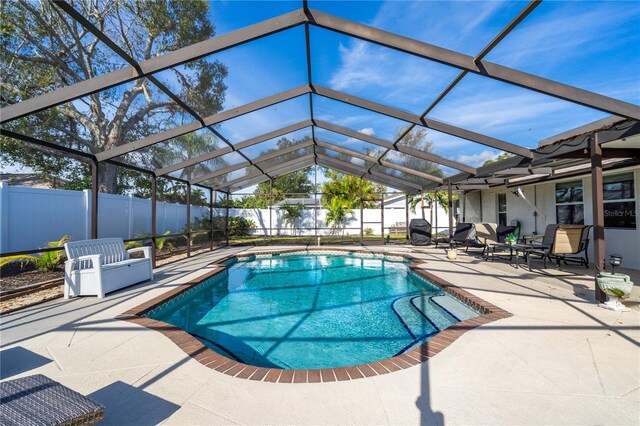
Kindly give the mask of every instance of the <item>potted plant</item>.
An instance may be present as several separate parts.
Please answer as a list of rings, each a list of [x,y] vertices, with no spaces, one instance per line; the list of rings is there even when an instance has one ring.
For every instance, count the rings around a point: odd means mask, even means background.
[[[633,287],[633,283],[630,279],[629,275],[603,272],[600,272],[596,277],[597,284],[607,296],[607,301],[598,305],[601,307],[612,310],[622,312],[630,311],[621,301],[621,299],[629,295]]]
[[[515,234],[514,233],[510,233],[505,239],[505,242],[510,245],[513,245],[517,243],[517,238]]]

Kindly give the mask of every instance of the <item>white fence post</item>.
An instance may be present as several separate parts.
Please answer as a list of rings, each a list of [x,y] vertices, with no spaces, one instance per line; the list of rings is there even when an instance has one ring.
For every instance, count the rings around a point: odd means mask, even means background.
[[[133,238],[134,226],[134,211],[133,213],[134,205],[134,199],[133,195],[129,194],[128,197],[129,197],[128,202],[128,210],[129,208],[128,215],[128,238],[131,239]]]
[[[91,213],[91,190],[86,189],[82,191],[84,196],[85,222],[85,239],[90,239]]]
[[[5,182],[0,182],[0,253],[7,251],[9,246],[8,236],[8,201],[7,203],[9,188],[9,184]]]

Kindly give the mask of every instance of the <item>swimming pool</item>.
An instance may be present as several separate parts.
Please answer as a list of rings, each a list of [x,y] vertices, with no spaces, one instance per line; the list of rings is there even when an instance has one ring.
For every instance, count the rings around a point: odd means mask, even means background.
[[[186,331],[216,352],[238,362],[260,367],[291,369],[333,368],[368,363],[389,358],[409,351],[455,323],[479,316],[478,312],[411,271],[408,261],[401,257],[315,252],[241,257],[228,262],[224,271],[146,313],[146,317],[174,325]]]

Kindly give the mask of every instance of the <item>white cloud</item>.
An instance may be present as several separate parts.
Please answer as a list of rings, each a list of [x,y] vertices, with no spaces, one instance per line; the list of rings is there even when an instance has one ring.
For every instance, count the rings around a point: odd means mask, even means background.
[[[545,65],[549,68],[568,63],[570,58],[591,56],[597,52],[609,51],[617,44],[624,44],[624,35],[613,38],[602,34],[608,34],[627,24],[632,25],[633,20],[637,18],[637,12],[614,2],[580,4],[569,2],[565,4],[559,3],[543,18],[539,15],[529,23],[526,21],[497,48],[491,56],[492,60],[518,67],[531,63]],[[540,61],[540,55],[544,55],[544,61]],[[627,13],[615,13],[616,8],[621,12]]]
[[[497,151],[484,150],[479,153],[469,155],[463,154],[458,156],[457,161],[464,164],[474,167],[480,166],[487,160],[492,159],[499,155]]]
[[[340,63],[328,81],[329,86],[335,90],[343,91],[418,113],[426,108],[458,73],[457,69],[363,41],[351,39],[337,45]],[[439,46],[477,53],[491,37],[485,29],[494,19],[505,20],[499,15],[504,8],[511,8],[503,2],[480,2],[473,4],[462,2],[434,2],[412,1],[399,2],[391,1],[382,3],[378,12],[369,24],[374,27],[396,32],[407,37],[425,41]]]
[[[359,40],[355,40],[346,44],[340,44],[338,48],[340,55],[340,64],[330,78],[328,84],[332,89],[356,94],[383,103],[418,112],[424,110],[431,99],[435,97],[456,74],[455,70],[441,65]]]
[[[373,128],[369,127],[361,129],[360,128],[359,132],[370,136],[375,135],[375,132]]]
[[[377,48],[363,41],[357,40],[346,46],[341,43],[338,47],[341,60],[341,65],[330,80],[330,86],[336,90],[344,90],[350,88],[360,88],[370,85],[386,85],[385,82],[384,64],[389,60],[389,52],[385,51],[381,48]]]
[[[469,76],[455,88],[448,98],[436,107],[430,117],[456,126],[492,136],[523,146],[535,147],[538,140],[603,117],[603,113],[565,101],[526,90],[482,79],[482,77]]]

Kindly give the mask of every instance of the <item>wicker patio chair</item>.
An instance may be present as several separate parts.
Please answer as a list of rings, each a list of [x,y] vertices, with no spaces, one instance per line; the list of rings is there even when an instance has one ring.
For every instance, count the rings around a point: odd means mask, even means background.
[[[0,383],[0,425],[92,425],[101,421],[104,416],[104,406],[50,379],[43,375],[39,374]]]

